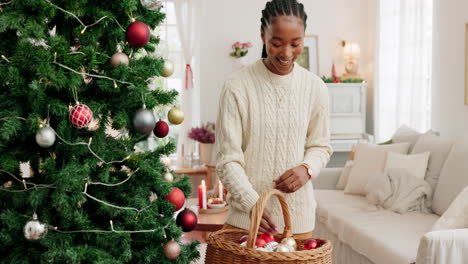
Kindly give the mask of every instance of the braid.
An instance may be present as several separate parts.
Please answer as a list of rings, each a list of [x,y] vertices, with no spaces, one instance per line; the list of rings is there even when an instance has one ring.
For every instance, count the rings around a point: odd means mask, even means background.
[[[305,12],[303,4],[298,2],[297,0],[272,0],[267,2],[264,10],[262,10],[261,26],[261,30],[263,33],[267,26],[271,24],[272,18],[279,16],[295,16],[299,18],[303,21],[304,25],[304,31],[306,27],[307,14]],[[263,45],[262,58],[267,57],[265,44]]]

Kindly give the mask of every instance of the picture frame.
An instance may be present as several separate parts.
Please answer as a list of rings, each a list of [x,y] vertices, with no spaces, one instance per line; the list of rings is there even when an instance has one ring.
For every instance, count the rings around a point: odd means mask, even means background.
[[[464,105],[468,105],[468,23],[466,23],[465,26],[465,69],[464,73],[465,77],[465,88]]]
[[[301,66],[319,76],[319,37],[318,35],[306,35],[304,39],[304,49],[302,54],[298,57],[297,62]]]

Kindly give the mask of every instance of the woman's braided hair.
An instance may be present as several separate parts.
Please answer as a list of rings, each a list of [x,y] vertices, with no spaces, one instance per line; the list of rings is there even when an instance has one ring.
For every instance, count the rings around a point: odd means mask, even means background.
[[[273,17],[282,16],[295,16],[299,18],[303,21],[304,25],[304,31],[306,27],[307,14],[305,13],[303,4],[298,2],[297,0],[273,0],[268,2],[267,2],[264,10],[262,10],[261,27],[261,31],[263,32],[271,22]],[[266,58],[267,56],[266,50],[266,46],[264,43],[262,54],[262,58]]]

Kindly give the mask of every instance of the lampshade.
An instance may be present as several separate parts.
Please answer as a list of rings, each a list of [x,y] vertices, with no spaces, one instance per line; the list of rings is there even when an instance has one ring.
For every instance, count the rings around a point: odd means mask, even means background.
[[[356,58],[360,56],[360,48],[358,44],[356,43],[351,43],[347,42],[344,48],[344,55],[347,57],[352,57]]]

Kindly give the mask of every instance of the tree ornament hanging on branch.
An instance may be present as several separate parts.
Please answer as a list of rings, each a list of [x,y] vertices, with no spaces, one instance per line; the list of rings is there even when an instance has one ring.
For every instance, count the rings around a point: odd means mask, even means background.
[[[185,202],[185,198],[184,193],[180,189],[176,187],[172,187],[172,190],[169,195],[165,196],[165,198],[171,202],[175,207],[175,211],[176,211],[180,210],[183,206]]]
[[[48,125],[44,126],[42,126],[37,132],[35,138],[37,143],[40,147],[45,148],[51,147],[55,143],[56,139],[56,136],[54,130]]]
[[[137,47],[141,47],[145,46],[148,42],[150,37],[150,31],[148,26],[144,23],[139,21],[135,21],[130,24],[127,29],[126,34],[126,38],[128,42],[131,46]]]
[[[193,230],[196,226],[198,221],[197,216],[194,212],[187,208],[186,209],[180,212],[177,216],[176,220],[176,224],[181,227],[184,232],[189,232]]]
[[[168,183],[172,183],[174,179],[173,174],[168,171],[164,174],[164,180]]]
[[[129,58],[125,53],[121,52],[117,52],[115,53],[114,53],[110,60],[111,65],[115,68],[119,66],[121,64],[123,64],[127,66],[129,65]]]
[[[172,61],[168,59],[165,59],[164,62],[161,74],[163,77],[167,77],[171,76],[174,72],[174,65]]]
[[[24,230],[23,228],[25,238],[29,240],[38,240],[44,238],[47,234],[47,225],[39,221],[36,213],[34,213],[33,216],[32,220],[28,221],[24,227]]]
[[[167,242],[164,247],[164,254],[166,257],[167,258],[172,260],[176,259],[180,256],[181,250],[181,248],[179,244],[173,240],[172,240],[168,242]]]
[[[142,5],[142,6],[151,11],[156,11],[162,8],[163,5],[162,4],[159,0],[140,0],[140,2]]]
[[[150,134],[153,130],[155,127],[155,121],[156,123],[155,117],[152,111],[148,110],[144,104],[143,108],[139,109],[136,113],[133,120],[133,124],[136,131],[140,133],[146,134]]]
[[[69,116],[69,120],[71,121],[72,125],[79,129],[84,128],[88,126],[92,120],[93,114],[91,110],[87,105],[77,103],[71,110]]]
[[[163,138],[167,136],[169,132],[169,126],[165,121],[159,120],[155,125],[153,132],[157,138]]]
[[[175,124],[176,125],[181,124],[184,120],[184,113],[182,109],[177,106],[174,106],[169,110],[168,115],[168,119],[171,124]]]

